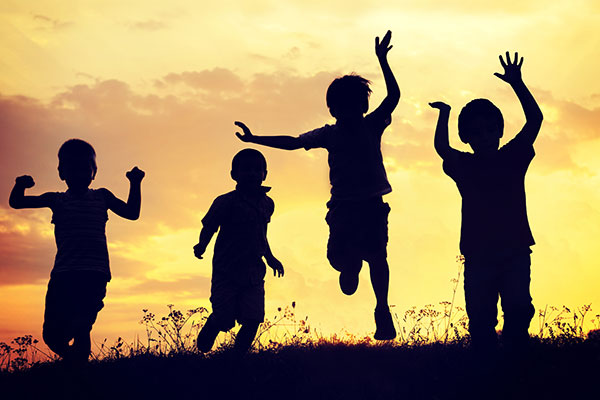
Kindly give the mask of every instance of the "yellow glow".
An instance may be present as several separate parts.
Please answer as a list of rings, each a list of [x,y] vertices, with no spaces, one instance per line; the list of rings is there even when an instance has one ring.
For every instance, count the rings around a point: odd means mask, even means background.
[[[299,134],[333,121],[325,105],[325,91],[333,77],[354,71],[372,80],[371,110],[385,97],[385,87],[374,52],[374,36],[393,30],[389,60],[400,84],[402,99],[385,134],[383,152],[393,192],[384,199],[391,205],[389,255],[391,269],[390,302],[400,314],[407,308],[450,299],[460,226],[460,196],[453,182],[443,172],[432,142],[437,115],[427,103],[440,99],[452,105],[450,124],[451,143],[463,151],[469,149],[458,140],[456,120],[461,107],[472,98],[489,97],[503,112],[506,123],[504,143],[520,130],[524,120],[515,95],[494,73],[501,70],[497,55],[516,50],[525,57],[523,77],[544,111],[545,119],[526,182],[529,218],[537,244],[533,247],[532,290],[535,306],[600,304],[597,240],[600,235],[599,129],[600,125],[599,36],[600,17],[592,0],[577,2],[512,1],[497,3],[467,1],[380,2],[376,5],[343,1],[245,1],[209,2],[180,1],[167,5],[164,1],[88,2],[74,6],[72,1],[5,1],[0,7],[0,102],[1,129],[0,232],[0,286],[0,342],[17,332],[38,334],[41,329],[44,289],[54,257],[53,228],[48,210],[12,210],[6,202],[16,175],[31,174],[37,183],[28,193],[66,190],[56,171],[56,153],[61,143],[72,136],[88,140],[97,148],[99,172],[92,187],[106,187],[126,201],[128,186],[124,173],[137,164],[148,173],[142,188],[142,217],[133,223],[110,213],[107,231],[113,276],[103,310],[94,328],[95,338],[133,337],[143,307],[158,312],[169,302],[183,309],[209,305],[212,243],[202,261],[194,258],[192,250],[211,200],[235,187],[229,176],[231,156],[246,145],[235,139],[233,121],[243,120],[258,134]],[[372,334],[374,298],[365,265],[358,292],[350,297],[340,294],[336,272],[329,266],[325,254],[328,231],[324,220],[329,193],[327,155],[323,150],[289,152],[260,148],[269,162],[267,181],[277,208],[268,229],[271,247],[287,268],[285,278],[266,277],[267,314],[296,300],[299,310],[326,334],[346,329],[357,334]]]

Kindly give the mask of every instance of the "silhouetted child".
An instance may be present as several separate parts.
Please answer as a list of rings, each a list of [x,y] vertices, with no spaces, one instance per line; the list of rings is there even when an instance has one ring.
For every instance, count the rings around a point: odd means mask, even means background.
[[[59,164],[58,169],[60,179],[66,182],[69,189],[65,192],[47,192],[38,196],[24,195],[25,189],[34,187],[34,180],[28,175],[18,177],[10,194],[9,205],[14,208],[51,208],[57,251],[46,294],[43,330],[43,339],[50,349],[67,362],[78,364],[87,361],[91,350],[90,333],[99,311],[103,308],[107,282],[111,279],[105,229],[109,210],[126,219],[135,220],[139,218],[141,203],[141,182],[145,173],[136,167],[125,174],[131,183],[127,203],[115,197],[108,189],[90,189],[89,185],[94,180],[97,170],[95,151],[91,145],[81,139],[70,139],[61,146],[58,153]]]
[[[396,335],[388,304],[389,270],[387,259],[388,228],[387,223],[390,207],[381,197],[391,191],[384,166],[381,150],[381,140],[384,130],[391,122],[391,114],[400,99],[400,91],[387,60],[387,54],[390,49],[391,32],[389,30],[381,41],[376,37],[375,50],[386,82],[387,95],[378,108],[365,116],[368,110],[370,92],[369,81],[358,75],[348,75],[335,79],[327,89],[326,100],[330,113],[336,120],[335,125],[327,125],[296,137],[288,136],[255,136],[242,122],[235,122],[245,133],[235,133],[243,141],[288,150],[322,148],[327,149],[330,172],[331,198],[327,205],[329,209],[326,219],[330,229],[327,251],[329,262],[339,273],[339,284],[343,293],[350,295],[356,291],[363,260],[369,263],[371,281],[376,297],[375,319],[377,327],[374,339],[383,340],[393,339]]]
[[[214,233],[219,230],[214,249],[210,299],[213,310],[197,338],[197,348],[204,353],[210,351],[219,332],[225,332],[233,328],[237,319],[241,326],[236,338],[234,349],[240,353],[244,353],[250,349],[260,323],[264,321],[264,278],[266,271],[263,257],[276,276],[281,277],[285,273],[282,264],[273,256],[267,238],[267,225],[274,210],[274,201],[265,194],[271,189],[261,185],[267,174],[267,166],[265,158],[259,151],[252,149],[244,149],[237,153],[232,160],[231,176],[237,183],[235,190],[217,197],[202,221],[203,227],[200,233],[199,243],[193,247],[195,256],[201,259]]]
[[[454,180],[462,197],[462,217],[460,249],[465,258],[465,299],[473,348],[484,352],[493,351],[497,345],[497,302],[500,295],[504,319],[502,338],[505,345],[512,350],[522,349],[528,342],[528,328],[535,311],[530,293],[530,246],[534,244],[527,217],[524,178],[529,165],[535,154],[533,144],[539,132],[543,118],[541,111],[521,77],[521,66],[523,62],[516,53],[512,63],[508,51],[506,63],[500,55],[500,62],[504,69],[504,74],[493,74],[512,86],[523,108],[527,122],[517,136],[499,149],[499,143],[503,133],[503,118],[499,109],[486,99],[476,99],[468,103],[462,110],[458,119],[459,138],[470,145],[474,153],[461,152],[450,147],[448,137],[448,123],[450,106],[439,101],[429,104],[440,111],[434,141],[435,149],[442,159],[444,172]]]

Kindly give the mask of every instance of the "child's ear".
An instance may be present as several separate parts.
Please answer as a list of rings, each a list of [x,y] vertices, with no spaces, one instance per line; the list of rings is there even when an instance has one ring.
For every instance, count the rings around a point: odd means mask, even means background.
[[[361,110],[363,114],[366,114],[368,110],[369,106],[368,100],[365,100],[361,106]]]

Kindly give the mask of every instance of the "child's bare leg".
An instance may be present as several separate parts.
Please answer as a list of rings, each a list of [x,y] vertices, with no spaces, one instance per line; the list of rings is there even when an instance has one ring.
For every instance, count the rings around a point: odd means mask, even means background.
[[[197,338],[197,347],[200,352],[205,353],[211,350],[214,343],[220,331],[219,327],[215,319],[212,314],[211,314],[204,325],[199,334]]]
[[[378,256],[369,261],[371,283],[375,294],[377,303],[376,308],[388,308],[389,275],[389,267],[385,255]]]
[[[246,353],[250,349],[256,335],[260,322],[246,322],[242,324],[242,325],[237,335],[234,347],[234,350],[239,353]]]
[[[371,282],[376,298],[375,318],[377,329],[374,336],[376,340],[390,340],[395,338],[396,334],[389,308],[388,302],[389,280],[389,267],[385,253],[374,257],[369,260]]]
[[[81,332],[76,334],[72,343],[69,356],[73,362],[84,363],[88,361],[89,356],[91,352],[91,342],[90,331],[84,328]]]

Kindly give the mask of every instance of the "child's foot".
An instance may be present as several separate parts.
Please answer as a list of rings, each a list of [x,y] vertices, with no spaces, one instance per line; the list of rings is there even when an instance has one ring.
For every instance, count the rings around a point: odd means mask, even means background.
[[[211,314],[203,327],[199,333],[197,338],[196,345],[199,351],[203,353],[209,352],[211,350],[214,343],[219,332],[219,329],[216,327]]]
[[[196,343],[197,347],[200,352],[205,353],[209,352],[212,348],[214,341],[207,333],[201,330],[197,338],[197,342]]]
[[[388,306],[379,308],[379,307],[375,309],[375,320],[377,329],[376,330],[374,337],[377,340],[393,340],[396,336],[396,330],[395,330],[391,314]]]
[[[349,270],[344,270],[340,272],[339,279],[339,284],[342,292],[347,295],[351,295],[355,293],[357,289],[359,281],[359,271]]]

